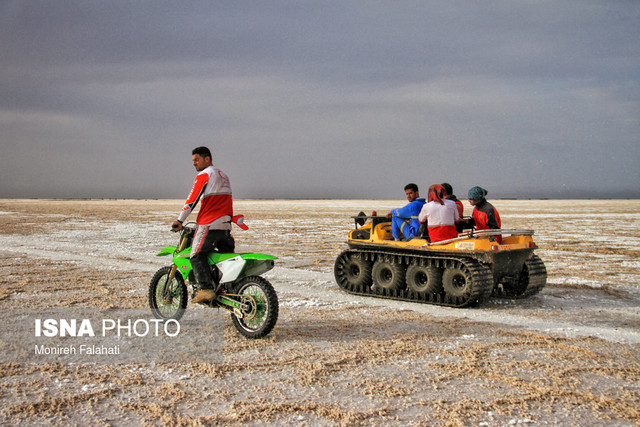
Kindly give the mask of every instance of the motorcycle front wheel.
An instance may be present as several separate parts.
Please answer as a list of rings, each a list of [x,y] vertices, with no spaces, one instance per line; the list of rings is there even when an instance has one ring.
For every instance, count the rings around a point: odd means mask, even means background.
[[[249,308],[243,312],[241,317],[235,314],[231,314],[232,321],[236,329],[243,335],[248,338],[253,339],[261,338],[267,335],[273,328],[277,321],[279,309],[277,295],[272,285],[265,279],[259,276],[248,276],[241,279],[234,287],[234,294],[241,295],[240,299]]]
[[[151,281],[148,294],[149,304],[153,314],[156,318],[167,320],[171,319],[178,320],[183,316],[187,306],[188,296],[187,288],[180,273],[176,272],[171,280],[167,283],[171,269],[171,267],[163,267],[156,272]]]

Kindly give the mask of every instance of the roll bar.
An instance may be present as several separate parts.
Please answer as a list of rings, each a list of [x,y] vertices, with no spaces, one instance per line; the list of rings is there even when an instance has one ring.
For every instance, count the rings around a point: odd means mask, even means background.
[[[531,236],[534,234],[534,230],[528,229],[491,229],[489,230],[481,230],[477,231],[471,230],[458,234],[458,237],[433,243],[427,243],[422,246],[441,245],[463,240],[493,236],[519,236],[517,235]]]

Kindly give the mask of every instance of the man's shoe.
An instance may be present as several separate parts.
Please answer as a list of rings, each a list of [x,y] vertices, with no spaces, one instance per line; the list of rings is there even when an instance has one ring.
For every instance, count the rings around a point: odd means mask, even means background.
[[[214,290],[212,289],[200,289],[192,299],[192,303],[200,303],[213,300],[216,298],[216,294]]]

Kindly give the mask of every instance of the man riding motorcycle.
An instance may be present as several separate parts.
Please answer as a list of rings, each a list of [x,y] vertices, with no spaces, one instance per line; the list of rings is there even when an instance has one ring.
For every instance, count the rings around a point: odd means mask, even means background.
[[[216,249],[223,253],[233,253],[235,248],[235,242],[230,232],[233,215],[233,207],[232,192],[228,176],[223,172],[212,165],[212,158],[210,150],[206,147],[197,147],[192,151],[193,165],[198,173],[195,179],[192,189],[178,218],[171,226],[172,230],[178,231],[182,228],[182,224],[200,201],[201,205],[196,221],[197,227],[192,243],[190,259],[199,290],[193,298],[192,303],[206,302],[216,298],[213,279],[207,259],[209,253]]]

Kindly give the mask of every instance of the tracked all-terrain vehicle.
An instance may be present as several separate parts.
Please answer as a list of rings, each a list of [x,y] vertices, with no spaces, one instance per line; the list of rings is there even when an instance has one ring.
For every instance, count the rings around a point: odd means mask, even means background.
[[[533,230],[466,230],[453,239],[432,243],[425,238],[416,238],[406,241],[394,241],[391,232],[391,221],[385,217],[360,213],[355,219],[356,228],[349,233],[347,243],[349,247],[336,258],[334,269],[335,279],[340,287],[349,293],[456,307],[476,305],[491,296],[507,298],[523,298],[536,294],[545,286],[547,274],[544,263],[534,252],[537,246],[532,238]]]

